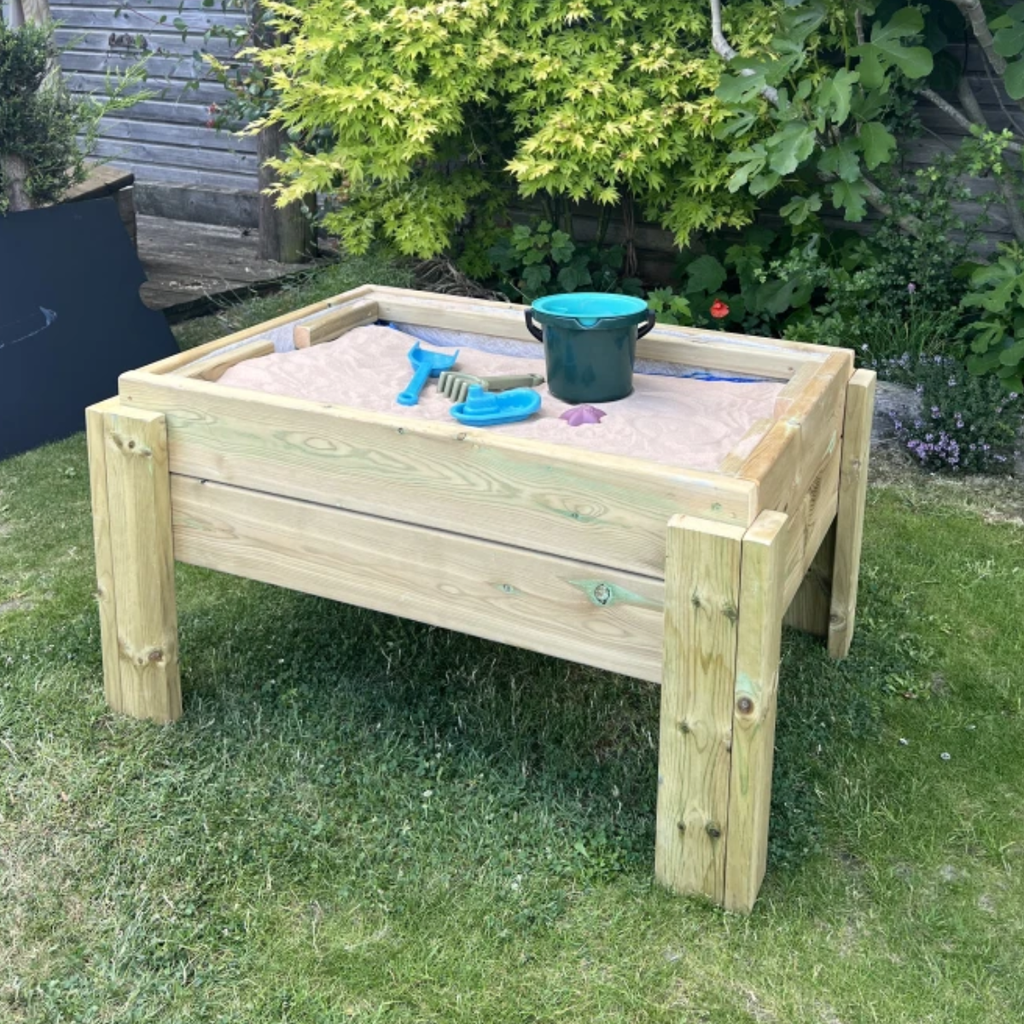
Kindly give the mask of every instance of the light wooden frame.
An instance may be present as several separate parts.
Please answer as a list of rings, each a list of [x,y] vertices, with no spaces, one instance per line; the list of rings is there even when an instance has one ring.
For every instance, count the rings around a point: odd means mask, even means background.
[[[664,326],[640,341],[640,357],[785,381],[773,415],[712,474],[474,430],[230,388],[216,382],[227,365],[271,351],[266,332],[304,319],[294,332],[300,345],[314,344],[377,318],[529,340],[520,307],[369,285],[120,377],[119,395],[87,410],[105,691],[112,709],[166,723],[181,715],[173,563],[177,559],[512,644],[662,684],[655,870],[659,880],[680,892],[699,893],[740,912],[752,908],[765,870],[781,625],[785,621],[826,637],[832,656],[847,654],[854,623],[875,375],[854,369],[851,351]]]

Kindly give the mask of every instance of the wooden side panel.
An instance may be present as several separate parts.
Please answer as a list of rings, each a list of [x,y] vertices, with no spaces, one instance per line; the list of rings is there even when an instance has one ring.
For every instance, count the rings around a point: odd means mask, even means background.
[[[804,363],[819,363],[832,356],[829,350],[815,346],[665,325],[654,330],[638,342],[638,357],[745,375],[789,380]],[[502,337],[539,344],[525,328],[524,306],[380,287],[373,290],[383,319]]]
[[[186,377],[213,381],[219,379],[227,369],[247,359],[256,358],[271,354],[275,351],[274,342],[268,339],[257,339],[206,359],[190,363],[176,372]]]
[[[847,395],[842,446],[842,457],[836,529],[835,555],[828,649],[833,658],[842,658],[848,654],[854,629],[868,472],[871,433],[876,383],[876,373],[859,369],[850,380]]]
[[[142,368],[142,372],[149,374],[167,374],[172,373],[191,363],[207,357],[230,345],[267,334],[271,331],[316,313],[333,307],[354,305],[365,296],[373,291],[373,286],[366,285],[332,298],[308,305],[252,327],[234,333],[166,358]]]
[[[166,434],[164,419],[160,413],[122,408],[104,412],[104,449],[108,498],[110,547],[117,635],[120,688],[119,701],[111,706],[134,717],[169,723],[181,715],[181,697],[177,653],[177,629]]]
[[[725,899],[726,849],[738,622],[739,614],[742,529],[676,515],[669,524],[666,560],[664,657],[661,704],[655,870],[658,881],[680,892],[703,894],[720,903]]]
[[[784,541],[785,558],[784,593],[787,608],[804,585],[813,562],[834,521],[837,507],[841,452],[838,445],[820,469],[818,474],[805,491],[801,499],[789,512]],[[827,578],[831,580],[831,569],[827,570]]]
[[[417,620],[653,681],[660,679],[664,584],[658,580],[382,519],[174,475],[172,487],[175,554],[179,560]]]
[[[838,449],[841,435],[847,383],[853,371],[853,352],[838,350],[827,359],[799,395],[791,395],[784,418],[779,419],[758,445],[739,471],[737,476],[759,483],[760,507],[792,514],[810,484],[819,474],[823,463]]]
[[[652,576],[663,574],[666,522],[678,511],[746,526],[756,518],[756,487],[750,483],[623,458],[567,449],[445,423],[434,423],[341,409],[171,376],[132,373],[121,376],[122,403],[167,413],[172,472],[468,535]]]
[[[770,511],[762,513],[743,538],[734,708],[734,718],[726,859],[725,906],[732,911],[747,912],[753,907],[765,872],[770,811],[783,595],[785,514]]]
[[[354,327],[374,323],[378,318],[378,304],[374,301],[367,299],[341,309],[329,309],[319,316],[295,327],[294,332],[294,345],[298,349],[336,339],[344,333]]]
[[[835,527],[833,518],[832,525],[821,542],[797,590],[788,606],[784,619],[786,625],[823,638],[828,637],[831,608],[833,566],[835,551]]]
[[[97,583],[96,594],[99,614],[105,695],[109,706],[119,707],[123,706],[116,612],[115,586],[110,514],[108,497],[105,428],[105,417],[119,409],[119,400],[114,398],[89,407],[86,411],[86,425]]]

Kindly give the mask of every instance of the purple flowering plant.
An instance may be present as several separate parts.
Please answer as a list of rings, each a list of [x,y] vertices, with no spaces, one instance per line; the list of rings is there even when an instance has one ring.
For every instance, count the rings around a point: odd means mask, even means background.
[[[913,385],[921,400],[921,415],[907,423],[891,413],[897,438],[923,468],[934,471],[1000,474],[1012,472],[1014,447],[1024,414],[1024,399],[1019,392],[1008,392],[997,378],[975,376],[961,360],[937,355],[915,359],[904,356],[877,366],[884,377]]]

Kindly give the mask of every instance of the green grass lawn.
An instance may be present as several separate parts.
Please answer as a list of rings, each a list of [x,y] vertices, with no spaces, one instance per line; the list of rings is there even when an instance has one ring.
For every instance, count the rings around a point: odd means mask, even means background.
[[[114,717],[103,704],[84,437],[78,436],[0,464],[0,1021],[139,1021],[322,1024],[337,1022],[816,1022],[1015,1022],[1024,1017],[1024,529],[987,522],[921,487],[888,486],[870,491],[858,632],[848,661],[832,664],[816,642],[795,634],[785,636],[770,869],[756,912],[746,919],[662,891],[652,882],[658,691],[648,684],[192,567],[179,567],[177,581],[186,716],[168,729]]]

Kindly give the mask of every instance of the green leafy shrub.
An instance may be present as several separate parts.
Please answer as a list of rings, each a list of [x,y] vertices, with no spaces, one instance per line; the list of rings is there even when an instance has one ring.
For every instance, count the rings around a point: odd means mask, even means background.
[[[971,291],[963,300],[964,307],[980,310],[980,316],[967,327],[973,336],[968,364],[974,374],[994,374],[1008,389],[1018,392],[1024,391],[1024,248],[1016,244],[1000,246],[1000,254],[992,264],[976,268],[970,278]]]
[[[24,185],[30,204],[39,205],[56,200],[74,184],[84,179],[83,158],[75,139],[79,126],[74,103],[56,76],[46,82],[48,65],[57,58],[50,27],[28,24],[16,31],[9,28],[0,20],[0,213],[6,212],[16,185],[9,159],[14,158],[23,164],[27,173]]]
[[[73,185],[85,179],[84,158],[95,139],[99,122],[105,112],[126,108],[146,95],[138,92],[129,97],[129,91],[145,76],[140,65],[119,76],[110,77],[105,104],[90,98],[71,97],[59,74],[48,74],[48,69],[56,65],[59,50],[53,40],[53,25],[26,24],[14,31],[0,19],[0,214],[6,213],[16,192],[20,202],[22,189],[29,207],[58,201]]]
[[[365,249],[373,235],[385,235],[406,255],[434,256],[485,196],[555,196],[613,206],[628,192],[646,217],[672,231],[682,246],[694,232],[741,226],[752,220],[759,197],[785,184],[811,150],[837,167],[828,195],[851,216],[862,215],[864,186],[849,168],[876,168],[894,157],[894,140],[882,120],[892,105],[894,78],[918,75],[924,64],[911,38],[919,29],[920,12],[907,7],[878,31],[862,54],[851,51],[853,11],[836,0],[781,4],[775,0],[733,0],[725,7],[723,27],[731,40],[724,51],[713,36],[711,10],[705,0],[673,0],[652,5],[644,0],[467,0],[396,4],[391,0],[267,0],[281,44],[253,54],[278,100],[268,117],[289,131],[298,144],[280,164],[283,203],[313,192],[338,193],[345,205],[325,221],[353,251]],[[869,87],[861,81],[866,72],[839,67],[833,59],[836,49],[849,50],[849,61],[878,71]],[[785,102],[766,115],[759,92],[770,76]],[[800,209],[820,209],[821,195],[794,199]],[[303,152],[316,137],[322,144],[318,152]],[[727,64],[741,72],[722,81]]]
[[[625,251],[620,246],[580,245],[565,232],[556,228],[547,220],[533,225],[517,225],[499,235],[499,241],[489,249],[488,257],[498,280],[498,287],[516,301],[529,301],[544,295],[585,290],[639,294],[640,281],[621,277]]]

